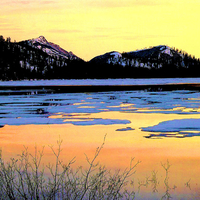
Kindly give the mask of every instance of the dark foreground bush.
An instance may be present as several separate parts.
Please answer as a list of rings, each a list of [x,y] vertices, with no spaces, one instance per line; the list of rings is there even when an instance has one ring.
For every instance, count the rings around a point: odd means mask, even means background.
[[[33,155],[28,152],[27,148],[19,155],[17,159],[13,158],[6,164],[0,155],[0,199],[9,199],[14,200],[18,199],[22,200],[26,199],[37,200],[50,200],[65,199],[72,200],[79,199],[77,200],[86,199],[98,200],[107,199],[111,200],[118,199],[134,199],[136,193],[132,192],[128,192],[125,188],[128,183],[127,179],[133,174],[135,173],[135,169],[139,162],[140,161],[134,163],[134,159],[131,159],[130,166],[122,172],[119,170],[114,172],[108,171],[105,167],[100,165],[96,160],[104,145],[105,137],[103,143],[99,148],[97,148],[93,158],[89,159],[86,155],[86,160],[88,164],[88,169],[83,169],[80,167],[74,171],[71,166],[76,161],[73,158],[68,164],[64,164],[60,159],[61,147],[62,140],[58,140],[58,148],[56,151],[51,145],[50,147],[56,159],[56,163],[42,167],[42,161],[44,148],[40,152],[35,146],[35,154]]]

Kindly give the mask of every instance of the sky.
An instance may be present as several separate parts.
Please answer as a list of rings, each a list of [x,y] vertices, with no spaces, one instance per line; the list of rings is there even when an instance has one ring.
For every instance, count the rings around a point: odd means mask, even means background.
[[[111,51],[127,52],[159,45],[166,45],[183,50],[193,55],[197,58],[200,58],[200,4],[200,0],[0,0],[0,33],[4,38],[11,37],[12,41],[18,41],[36,38],[42,35],[49,41],[57,44],[61,47],[68,51],[72,51],[76,55],[87,61],[98,55]]]

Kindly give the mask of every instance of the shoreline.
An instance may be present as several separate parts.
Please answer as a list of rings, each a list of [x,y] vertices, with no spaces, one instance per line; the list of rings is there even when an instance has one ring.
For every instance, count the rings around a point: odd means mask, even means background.
[[[162,91],[183,90],[200,90],[200,83],[174,83],[170,84],[154,84],[134,85],[25,85],[19,86],[21,85],[14,85],[4,86],[0,85],[0,91],[3,90],[36,90],[49,91],[57,93],[57,92],[70,93],[92,92],[97,92],[118,91],[132,91],[137,90],[158,91]]]
[[[107,133],[105,145],[100,154],[98,160],[99,161],[110,170],[125,169],[129,164],[132,157],[142,162],[137,169],[137,178],[144,181],[146,177],[153,170],[159,171],[159,176],[164,176],[164,170],[162,169],[161,162],[165,164],[168,159],[172,166],[170,176],[170,181],[178,187],[182,191],[184,191],[184,186],[183,182],[186,182],[192,178],[192,186],[199,182],[199,177],[195,174],[199,174],[199,168],[200,158],[198,154],[200,148],[199,145],[199,138],[195,137],[186,139],[176,138],[148,139],[143,136],[150,134],[148,132],[144,132],[139,128],[143,127],[147,127],[155,125],[162,121],[167,121],[175,119],[182,119],[187,118],[187,115],[170,114],[153,114],[127,113],[115,112],[109,113],[106,112],[102,113],[96,113],[91,115],[90,118],[98,117],[105,118],[130,119],[131,123],[128,126],[132,127],[135,130],[125,131],[115,131],[118,129],[128,127],[125,125],[106,125],[84,126],[76,126],[71,124],[37,125],[32,125],[12,126],[8,125],[1,129],[0,130],[2,139],[1,144],[3,151],[4,158],[7,160],[11,157],[16,157],[16,152],[24,150],[24,146],[28,147],[30,153],[34,154],[36,144],[40,150],[45,145],[45,152],[44,163],[45,165],[54,160],[54,157],[50,153],[49,145],[57,146],[57,141],[60,137],[63,141],[62,146],[62,160],[66,162],[76,156],[76,163],[73,165],[75,168],[81,166],[87,169],[87,162],[85,162],[85,154],[90,158],[92,158],[97,147],[101,144],[103,138]],[[192,116],[192,118],[199,118],[198,114]],[[191,171],[191,166],[195,169]]]

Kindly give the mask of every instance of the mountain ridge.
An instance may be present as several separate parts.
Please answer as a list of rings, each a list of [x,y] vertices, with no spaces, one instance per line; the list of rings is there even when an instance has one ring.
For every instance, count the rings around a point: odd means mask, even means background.
[[[60,47],[59,45],[52,42],[47,41],[47,40],[44,36],[40,36],[37,38],[30,39],[20,42],[26,42],[31,46],[33,46],[39,49],[41,49],[49,55],[51,56],[55,56],[59,57],[59,56],[66,59],[73,60],[77,60],[81,59],[70,51],[69,52]]]
[[[71,52],[65,50],[55,43],[47,41],[47,40],[44,36],[40,36],[37,38],[12,43],[10,38],[5,39],[0,35],[0,80],[37,79],[58,79],[85,78],[83,79],[92,78],[143,78],[170,77],[168,78],[177,77],[200,77],[200,59],[197,59],[185,52],[165,45],[160,45],[140,50],[121,53],[117,51],[113,51],[97,56],[86,62]]]
[[[96,60],[98,62],[97,60],[100,59],[108,59],[112,57],[116,58],[115,59],[124,57],[129,58],[158,58],[158,59],[162,57],[162,56],[167,57],[182,57],[183,59],[183,54],[180,53],[176,51],[168,46],[164,45],[157,45],[159,46],[150,47],[150,48],[133,51],[120,53],[121,52],[115,51],[107,52],[107,53],[100,55],[97,56],[91,59],[89,62],[92,62]],[[108,60],[107,63],[112,62],[112,60]]]
[[[124,67],[132,67],[141,68],[156,69],[161,68],[172,65],[179,68],[187,68],[189,67],[188,60],[194,60],[199,62],[199,59],[192,58],[191,56],[186,53],[170,47],[165,45],[158,45],[160,46],[156,46],[145,49],[135,51],[127,52],[120,53],[116,51],[109,52],[102,55],[97,56],[90,60],[91,63],[100,65],[109,64],[114,65],[118,65]]]

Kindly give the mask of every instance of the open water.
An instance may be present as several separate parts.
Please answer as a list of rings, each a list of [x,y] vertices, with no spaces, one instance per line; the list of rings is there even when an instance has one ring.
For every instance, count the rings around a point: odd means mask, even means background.
[[[198,89],[188,90],[176,90],[166,91],[161,88],[157,90],[141,89],[143,90],[117,91],[107,91],[70,93],[56,92],[50,89],[45,90],[42,86],[81,85],[153,85],[191,83],[200,83],[200,79],[130,79],[98,80],[62,80],[20,81],[0,82],[1,89],[0,92],[0,134],[5,137],[9,134],[8,127],[19,127],[37,125],[72,125],[78,132],[80,128],[84,128],[99,127],[99,131],[103,126],[112,135],[113,141],[107,141],[110,146],[114,140],[116,143],[115,148],[121,148],[121,145],[127,143],[127,149],[123,146],[124,152],[128,151],[135,143],[135,154],[141,157],[141,146],[145,154],[150,148],[153,153],[147,156],[151,156],[154,162],[156,151],[158,159],[167,158],[171,159],[176,169],[180,172],[182,162],[186,162],[185,172],[190,172],[191,167],[196,171],[190,174],[183,181],[181,178],[184,173],[173,179],[172,182],[178,180],[178,184],[180,191],[170,188],[172,199],[185,199],[192,198],[196,195],[199,182],[197,178],[199,171],[198,167],[200,163],[199,145],[200,139],[200,94]],[[195,176],[193,184],[195,188],[193,194],[186,183]],[[160,199],[164,195],[150,191],[153,199]],[[148,192],[138,194],[138,199],[142,199],[150,197]],[[127,136],[133,140],[132,145],[127,142]],[[17,146],[19,143],[7,138],[7,144],[9,140]],[[33,86],[29,89],[22,89],[21,86]],[[13,137],[18,137],[19,129]],[[0,145],[5,144],[2,138]],[[13,89],[8,86],[18,86]],[[85,138],[81,143],[87,143]],[[161,156],[161,151],[166,152]],[[5,151],[9,147],[5,145]],[[184,188],[189,189],[186,193]],[[114,133],[118,136],[115,139]],[[80,135],[77,135],[77,142]],[[34,86],[41,87],[35,89]],[[76,143],[74,138],[72,143]],[[112,126],[112,131],[109,130]],[[172,175],[175,176],[176,172]]]

